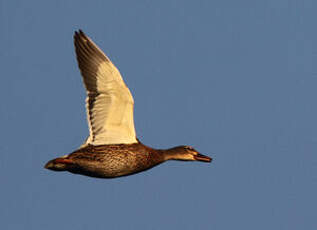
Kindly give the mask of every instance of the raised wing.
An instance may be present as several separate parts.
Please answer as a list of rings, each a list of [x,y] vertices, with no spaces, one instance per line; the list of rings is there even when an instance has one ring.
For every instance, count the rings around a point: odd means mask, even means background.
[[[80,30],[76,31],[74,37],[74,44],[78,63],[87,93],[86,105],[88,122],[90,134],[85,144],[99,145],[112,144],[124,144],[137,143],[134,125],[133,112],[134,100],[129,90],[125,84],[117,68],[112,63],[108,57],[99,49],[95,43]]]

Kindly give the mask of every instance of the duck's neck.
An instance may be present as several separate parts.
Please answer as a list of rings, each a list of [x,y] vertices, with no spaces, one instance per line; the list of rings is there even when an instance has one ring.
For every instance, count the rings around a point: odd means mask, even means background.
[[[193,160],[191,155],[186,152],[183,148],[184,147],[179,146],[178,147],[174,147],[169,149],[164,150],[160,150],[164,157],[164,159],[165,161],[170,160],[183,160],[181,161]]]

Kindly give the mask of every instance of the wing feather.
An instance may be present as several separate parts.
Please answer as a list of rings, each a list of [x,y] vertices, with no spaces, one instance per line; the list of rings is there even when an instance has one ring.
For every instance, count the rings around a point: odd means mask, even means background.
[[[87,94],[86,104],[87,116],[90,134],[85,144],[99,145],[112,144],[128,144],[137,142],[134,125],[133,112],[134,101],[129,89],[125,84],[118,69],[114,66],[110,60],[98,47],[93,41],[80,30],[76,31],[74,37],[74,42],[78,65],[82,75],[84,84],[86,88]]]

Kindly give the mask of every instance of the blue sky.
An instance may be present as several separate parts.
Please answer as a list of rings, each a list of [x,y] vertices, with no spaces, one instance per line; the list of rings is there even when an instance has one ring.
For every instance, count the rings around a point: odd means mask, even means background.
[[[1,50],[0,119],[1,123],[0,170],[1,190],[0,229],[220,229],[316,229],[317,159],[317,73],[316,62],[317,58],[316,1],[275,0],[181,1],[74,1],[31,1],[1,0],[0,4]],[[214,158],[212,164],[181,162],[168,162],[150,170],[133,176],[110,180],[95,179],[67,173],[57,173],[43,169],[44,163],[53,158],[72,152],[84,141],[88,134],[84,105],[85,93],[74,54],[72,33],[79,28],[86,32],[106,53],[119,69],[135,100],[135,125],[138,137],[144,144],[157,148],[166,148],[182,144],[191,145],[201,152]]]

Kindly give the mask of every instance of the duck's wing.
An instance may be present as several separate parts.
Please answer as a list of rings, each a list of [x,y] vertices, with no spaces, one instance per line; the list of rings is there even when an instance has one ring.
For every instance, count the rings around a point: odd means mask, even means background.
[[[103,53],[93,41],[80,30],[74,34],[74,44],[78,63],[87,93],[86,105],[88,122],[90,134],[85,144],[99,145],[112,144],[124,144],[137,143],[134,125],[133,112],[134,100],[128,88],[125,84],[117,68],[112,63],[108,57]]]

